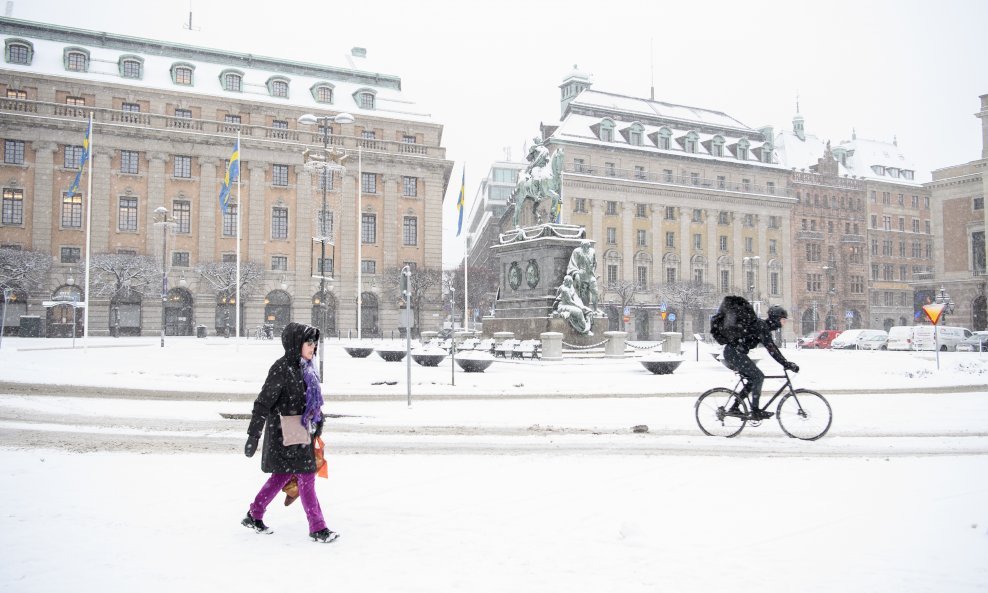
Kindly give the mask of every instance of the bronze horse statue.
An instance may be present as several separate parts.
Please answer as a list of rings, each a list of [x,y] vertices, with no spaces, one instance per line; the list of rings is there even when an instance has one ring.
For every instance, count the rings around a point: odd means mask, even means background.
[[[561,192],[561,174],[563,166],[563,149],[558,149],[549,157],[548,149],[541,144],[535,144],[529,154],[530,165],[521,174],[510,199],[514,206],[514,226],[519,227],[521,210],[526,200],[532,200],[532,211],[537,225],[546,222],[559,223],[562,203]],[[547,215],[548,220],[543,220],[542,200],[550,199],[550,206]]]

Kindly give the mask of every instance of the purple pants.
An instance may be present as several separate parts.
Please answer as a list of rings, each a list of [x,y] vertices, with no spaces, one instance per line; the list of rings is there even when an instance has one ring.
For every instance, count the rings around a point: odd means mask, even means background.
[[[263,520],[263,516],[268,505],[280,492],[293,476],[297,477],[299,496],[309,524],[309,532],[314,533],[327,527],[315,491],[315,483],[316,473],[302,473],[298,474],[286,473],[273,473],[261,488],[250,507],[250,515],[256,520]]]

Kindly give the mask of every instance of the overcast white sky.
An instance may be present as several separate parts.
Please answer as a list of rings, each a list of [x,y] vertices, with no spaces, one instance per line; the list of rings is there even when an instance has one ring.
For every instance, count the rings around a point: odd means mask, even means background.
[[[468,209],[480,179],[509,146],[514,160],[523,158],[522,145],[538,133],[540,122],[559,119],[559,83],[575,64],[592,75],[595,89],[648,97],[654,60],[655,99],[723,111],[751,127],[769,125],[790,130],[797,93],[808,132],[837,143],[856,130],[859,138],[893,139],[922,171],[981,158],[981,144],[978,95],[988,93],[987,40],[988,2],[965,0],[832,1],[828,2],[756,1],[657,2],[653,0],[542,1],[380,0],[362,2],[173,0],[136,3],[132,0],[14,0],[12,17],[277,57],[337,65],[351,46],[366,47],[370,63],[379,63],[383,72],[400,75],[405,93],[445,126],[443,143],[455,164],[444,207],[444,264],[453,266],[462,256],[462,236],[456,240],[456,196],[465,162]],[[191,6],[195,31],[183,29]]]

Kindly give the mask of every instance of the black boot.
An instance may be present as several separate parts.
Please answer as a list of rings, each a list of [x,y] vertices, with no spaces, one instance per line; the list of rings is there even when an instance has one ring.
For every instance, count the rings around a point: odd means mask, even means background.
[[[759,402],[759,396],[753,396],[751,399],[752,408],[751,411],[751,416],[752,420],[763,420],[767,419],[772,418],[774,414],[760,409]]]
[[[309,534],[314,542],[326,543],[330,543],[336,540],[339,536],[339,534],[328,529],[327,527],[323,529]]]
[[[253,529],[258,533],[267,534],[273,533],[273,531],[262,522],[264,521],[253,519],[249,511],[248,511],[241,523],[244,526]]]

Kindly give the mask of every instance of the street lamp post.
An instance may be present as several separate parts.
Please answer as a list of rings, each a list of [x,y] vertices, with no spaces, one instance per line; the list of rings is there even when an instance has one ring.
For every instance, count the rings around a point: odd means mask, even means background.
[[[0,345],[2,345],[2,340],[5,327],[6,312],[7,308],[7,303],[12,293],[11,289],[7,287],[3,287],[3,307],[2,314],[0,314]]]
[[[746,291],[749,301],[754,298],[757,282],[755,271],[756,271],[756,262],[760,260],[760,256],[749,256],[743,258],[743,265],[747,270],[745,281]]]
[[[324,341],[325,337],[327,310],[325,302],[325,263],[327,231],[326,227],[327,211],[327,196],[329,180],[334,164],[339,165],[346,157],[346,152],[329,154],[329,123],[349,124],[354,122],[355,118],[349,113],[341,113],[335,116],[316,116],[312,114],[304,114],[298,118],[298,122],[309,125],[319,123],[323,128],[323,158],[320,166],[319,161],[313,160],[308,162],[315,168],[321,168],[323,177],[322,182],[322,201],[319,225],[320,247],[320,258],[319,275],[320,281],[319,292],[320,306],[322,313],[319,320],[320,342]],[[319,347],[319,372],[320,378],[324,377],[324,347]]]
[[[167,287],[167,234],[169,226],[175,224],[174,220],[169,220],[169,214],[167,208],[162,205],[155,209],[155,214],[161,219],[154,223],[161,226],[162,232],[162,281],[161,304],[161,324],[160,345],[163,349],[165,342],[166,310],[168,288]]]

